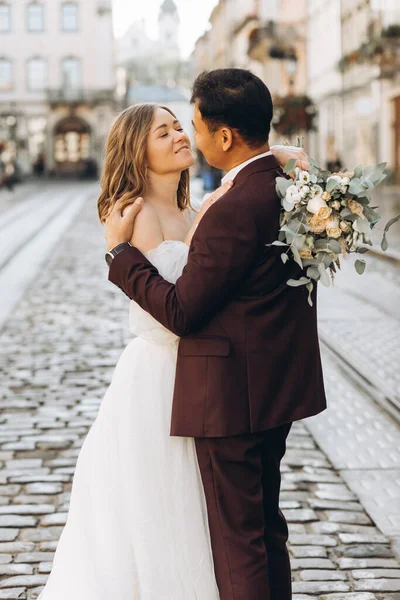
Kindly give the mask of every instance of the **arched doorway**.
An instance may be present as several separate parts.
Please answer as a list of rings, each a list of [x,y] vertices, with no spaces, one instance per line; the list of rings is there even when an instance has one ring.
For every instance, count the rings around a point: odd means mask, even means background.
[[[54,130],[54,149],[55,167],[57,174],[76,176],[80,174],[85,170],[85,166],[90,159],[91,132],[88,124],[81,118],[74,116],[70,116],[58,122]]]

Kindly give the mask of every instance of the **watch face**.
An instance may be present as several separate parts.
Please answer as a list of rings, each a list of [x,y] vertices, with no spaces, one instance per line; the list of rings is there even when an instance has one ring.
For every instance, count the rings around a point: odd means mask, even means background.
[[[105,259],[108,266],[110,267],[111,264],[113,259],[113,255],[109,252],[107,252],[105,256]]]

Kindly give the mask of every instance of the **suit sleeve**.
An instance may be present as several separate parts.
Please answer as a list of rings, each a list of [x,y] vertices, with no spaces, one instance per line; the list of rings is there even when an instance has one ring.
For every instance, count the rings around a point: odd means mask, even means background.
[[[128,297],[134,300],[164,326],[180,337],[188,335],[205,325],[229,300],[237,287],[246,276],[256,257],[258,245],[257,230],[254,220],[246,207],[246,202],[230,203],[227,198],[218,203],[209,210],[200,223],[192,241],[188,261],[181,276],[174,285],[164,280],[153,265],[135,248],[129,248],[115,257],[110,268],[109,280],[122,289]]]

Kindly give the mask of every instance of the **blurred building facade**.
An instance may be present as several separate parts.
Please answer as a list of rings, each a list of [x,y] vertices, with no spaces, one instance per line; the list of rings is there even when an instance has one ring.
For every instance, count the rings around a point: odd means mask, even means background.
[[[122,106],[129,103],[129,96],[135,95],[134,86],[166,86],[172,88],[176,86],[189,86],[188,61],[182,60],[180,55],[179,40],[180,19],[179,12],[174,0],[163,0],[160,6],[158,18],[159,29],[158,38],[154,40],[149,37],[146,31],[146,25],[143,19],[134,22],[123,36],[115,42],[116,54],[117,78],[122,83],[118,93]]]
[[[44,163],[47,172],[58,174],[74,174],[84,168],[88,162],[100,164],[105,138],[115,113],[114,104],[115,79],[114,74],[112,16],[111,0],[79,0],[60,2],[49,0],[1,0],[0,5],[0,37],[1,41],[0,66],[0,135],[3,140],[7,140],[26,167],[40,156]]]
[[[198,40],[193,53],[193,77],[203,70],[214,68],[235,67],[250,69],[267,83],[275,102],[275,130],[271,138],[290,137],[295,134],[307,135],[310,123],[313,117],[313,108],[307,97],[307,55],[306,34],[307,0],[299,0],[295,4],[289,0],[220,0],[210,17],[210,29]]]
[[[232,66],[251,69],[266,82],[274,98],[275,108],[273,141],[284,138],[295,140],[296,135],[304,136],[306,145],[312,155],[323,164],[337,163],[350,168],[360,163],[388,161],[392,179],[400,184],[400,5],[394,1],[387,2],[376,0],[301,0],[294,2],[287,0],[220,0],[211,15],[209,30],[198,40],[193,53],[193,76],[206,69]]]

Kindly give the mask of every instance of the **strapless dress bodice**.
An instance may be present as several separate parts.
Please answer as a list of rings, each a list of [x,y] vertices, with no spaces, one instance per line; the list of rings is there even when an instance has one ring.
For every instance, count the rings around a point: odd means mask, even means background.
[[[145,254],[146,258],[155,266],[162,277],[167,281],[174,284],[180,276],[187,262],[189,249],[188,245],[183,242],[176,240],[164,240],[159,246]],[[150,314],[143,310],[135,301],[131,300],[129,314],[129,324],[130,330],[134,335],[143,339],[150,343],[161,345],[176,342],[179,338],[153,318]]]

